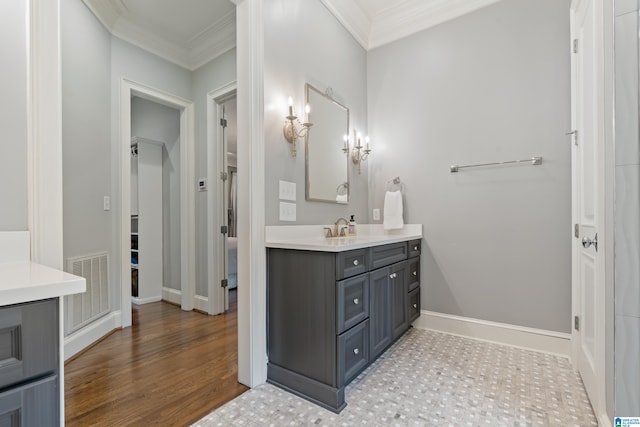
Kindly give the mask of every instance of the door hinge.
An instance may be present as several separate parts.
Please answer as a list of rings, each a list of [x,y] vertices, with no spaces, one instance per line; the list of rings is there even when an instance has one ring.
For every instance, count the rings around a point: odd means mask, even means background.
[[[567,135],[571,135],[573,143],[577,146],[578,144],[578,130],[574,130],[572,131],[564,134]]]
[[[226,181],[228,178],[228,173],[226,172],[220,172],[220,178],[222,181]]]
[[[572,49],[574,54],[577,54],[578,52],[578,39],[574,39],[573,42],[573,47]]]
[[[574,236],[575,238],[579,238],[579,224],[575,223],[577,224],[574,224]]]
[[[227,234],[228,232],[228,226],[226,225],[222,225],[220,228],[221,235],[222,234]]]
[[[578,331],[580,330],[579,325],[580,327],[579,316],[574,316],[574,328],[577,332]]]
[[[226,128],[227,126],[227,119],[221,118],[220,121],[220,126]]]
[[[221,287],[224,288],[228,287],[228,280],[226,279],[222,279],[221,282]]]

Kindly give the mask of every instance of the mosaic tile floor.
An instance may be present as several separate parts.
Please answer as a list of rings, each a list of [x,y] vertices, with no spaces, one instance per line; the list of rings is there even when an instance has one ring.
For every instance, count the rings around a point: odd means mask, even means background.
[[[579,375],[573,371],[568,360],[561,357],[424,330],[410,329],[407,333],[349,385],[346,390],[347,407],[338,415],[319,407],[267,383],[251,389],[194,424],[199,427],[231,426],[444,426],[598,426]]]

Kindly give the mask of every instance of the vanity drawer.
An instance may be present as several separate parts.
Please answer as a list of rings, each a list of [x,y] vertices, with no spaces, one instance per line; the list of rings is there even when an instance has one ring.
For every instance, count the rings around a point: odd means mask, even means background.
[[[337,259],[336,266],[336,279],[338,280],[354,276],[368,271],[368,249],[358,249],[344,252],[342,252],[336,255]]]
[[[409,246],[409,257],[416,257],[420,255],[421,253],[421,241],[422,240],[419,239],[411,241],[408,242]]]
[[[408,311],[409,323],[411,323],[415,320],[420,316],[420,290],[421,289],[417,288],[410,292],[409,291],[408,300],[409,304]]]
[[[337,334],[340,334],[369,317],[369,275],[365,274],[337,282]]]
[[[420,281],[420,258],[412,258],[408,260],[409,269],[408,270],[409,277],[408,279],[409,287],[408,285],[409,291],[411,291],[419,287]]]
[[[52,299],[42,301],[9,306],[0,308],[0,389],[8,386],[37,376],[56,371],[58,367],[58,307],[57,300]]]
[[[398,242],[400,243],[386,244],[388,245],[375,246],[371,248],[371,270],[386,266],[407,259],[407,242]]]
[[[338,388],[348,383],[368,364],[369,358],[369,320],[367,319],[344,333],[338,336]]]

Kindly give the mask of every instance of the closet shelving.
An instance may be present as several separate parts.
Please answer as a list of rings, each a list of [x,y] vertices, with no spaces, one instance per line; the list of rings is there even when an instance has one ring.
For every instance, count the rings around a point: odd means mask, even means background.
[[[138,297],[138,278],[139,256],[139,246],[138,219],[138,215],[132,215],[131,218],[131,275],[132,297]]]

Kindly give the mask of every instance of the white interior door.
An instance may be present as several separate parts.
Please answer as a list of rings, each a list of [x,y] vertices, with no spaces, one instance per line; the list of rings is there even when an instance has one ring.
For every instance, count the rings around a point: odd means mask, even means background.
[[[602,13],[602,0],[574,0],[572,4],[572,119],[574,132],[572,140],[572,198],[574,223],[572,293],[573,329],[573,364],[579,371],[597,417],[604,412],[604,394],[605,390],[604,373],[604,304],[605,300],[604,283],[604,256],[602,256],[604,224],[604,103]]]
[[[226,285],[223,287],[224,301],[224,310],[229,310],[229,288],[228,286],[229,270],[228,242],[226,238],[228,235],[229,224],[228,217],[229,201],[230,177],[228,174],[228,143],[227,120],[227,111],[226,104],[221,104],[221,111],[222,119],[220,123],[222,136],[221,141],[221,151],[219,154],[222,158],[223,175],[222,184],[222,211],[221,213],[222,223],[225,230],[222,255],[223,261],[223,274]]]

